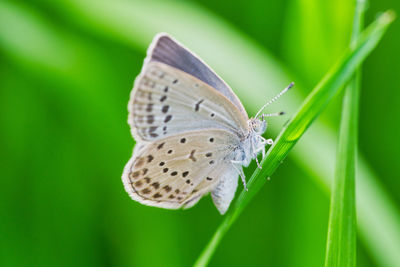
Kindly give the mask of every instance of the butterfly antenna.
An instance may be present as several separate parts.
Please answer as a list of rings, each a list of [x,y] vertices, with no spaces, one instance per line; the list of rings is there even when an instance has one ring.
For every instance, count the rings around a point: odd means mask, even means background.
[[[263,114],[262,113],[262,117],[271,117],[285,115],[285,112],[283,111],[279,112],[273,113]]]
[[[284,94],[291,88],[294,86],[294,82],[291,83],[277,95],[274,97],[269,101],[261,107],[261,108],[257,113],[255,116],[256,119],[264,109],[269,105],[274,102],[280,97]],[[280,115],[282,115],[281,113]]]

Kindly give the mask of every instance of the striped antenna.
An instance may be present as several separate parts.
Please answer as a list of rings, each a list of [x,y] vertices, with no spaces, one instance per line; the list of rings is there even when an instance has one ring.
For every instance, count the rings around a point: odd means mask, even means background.
[[[255,118],[259,118],[258,117],[263,110],[269,105],[274,102],[280,97],[284,94],[291,88],[294,86],[294,82],[291,83],[277,95],[274,97],[272,99],[262,106],[262,107],[257,113],[255,116]]]

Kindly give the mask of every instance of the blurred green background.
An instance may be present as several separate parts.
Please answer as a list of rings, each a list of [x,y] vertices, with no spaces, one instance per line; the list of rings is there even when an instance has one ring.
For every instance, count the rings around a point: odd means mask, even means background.
[[[56,1],[35,0],[31,1],[0,1],[0,143],[2,175],[0,197],[0,266],[189,266],[194,262],[222,219],[209,198],[205,197],[194,208],[184,211],[172,211],[143,206],[131,200],[124,191],[120,177],[134,145],[127,123],[127,103],[134,79],[141,69],[147,46],[156,32],[167,31],[204,59],[231,85],[251,115],[267,100],[293,80],[297,88],[268,109],[272,111],[285,110],[290,115],[304,98],[341,55],[349,43],[354,5],[352,1],[315,0],[231,1]],[[338,95],[244,212],[223,240],[211,262],[210,266],[322,266],[324,262],[329,205],[329,181],[332,177],[342,96]],[[395,266],[398,253],[395,243],[399,240],[400,168],[398,152],[400,148],[400,87],[397,81],[400,69],[400,23],[397,19],[377,48],[363,65],[360,119],[360,145],[362,175],[358,176],[359,238],[357,256],[358,266]],[[394,0],[370,1],[365,22],[370,23],[379,12],[391,8],[399,12],[400,2]],[[273,138],[288,118],[271,118],[268,136]],[[246,171],[249,176],[255,167],[253,163]]]

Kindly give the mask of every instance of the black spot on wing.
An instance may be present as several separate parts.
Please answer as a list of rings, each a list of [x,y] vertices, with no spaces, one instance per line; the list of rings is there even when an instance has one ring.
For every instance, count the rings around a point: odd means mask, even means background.
[[[200,107],[200,104],[205,100],[203,99],[199,101],[195,104],[195,110],[196,112],[199,111]]]

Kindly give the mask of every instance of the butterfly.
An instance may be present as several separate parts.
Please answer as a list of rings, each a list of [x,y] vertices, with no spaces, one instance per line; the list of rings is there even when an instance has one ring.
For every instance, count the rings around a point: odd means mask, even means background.
[[[262,137],[267,127],[265,117],[279,115],[283,113],[261,114],[262,110],[290,88],[293,83],[265,105],[260,110],[254,118],[249,118],[241,102],[228,85],[199,58],[167,34],[162,33],[155,36],[149,48],[141,72],[135,80],[128,105],[129,116],[128,120],[136,145],[131,158],[125,166],[122,177],[125,189],[132,199],[146,205],[170,209],[189,208],[196,204],[201,197],[211,192],[212,199],[216,207],[222,215],[226,212],[235,194],[239,175],[246,189],[246,182],[242,167],[247,167],[253,159],[257,159],[259,153],[265,154],[265,146],[273,142]]]

